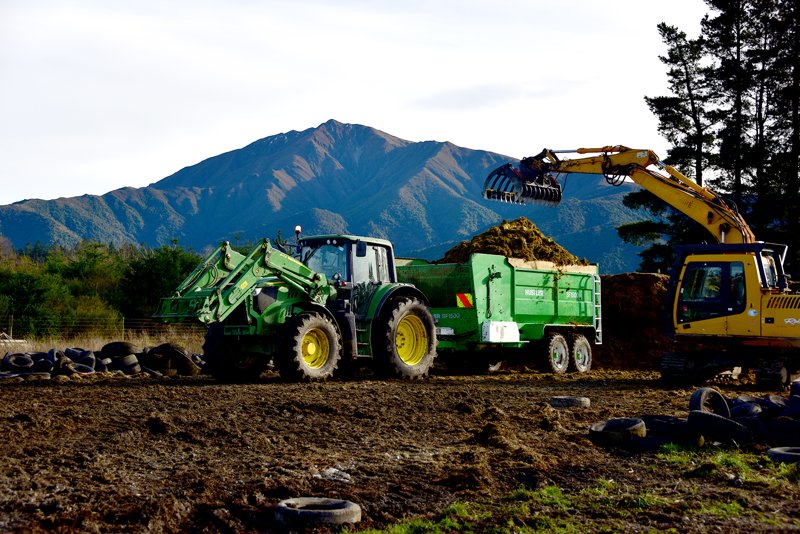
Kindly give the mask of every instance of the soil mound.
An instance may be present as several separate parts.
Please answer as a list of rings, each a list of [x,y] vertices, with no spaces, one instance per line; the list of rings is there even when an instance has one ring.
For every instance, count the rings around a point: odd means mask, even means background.
[[[669,311],[667,300],[669,277],[665,275],[652,273],[626,273],[614,275],[602,275],[603,331],[603,344],[596,347],[596,360],[601,367],[621,369],[657,369],[659,358],[665,353],[674,350],[673,341],[667,336]]]
[[[434,263],[465,263],[473,253],[497,254],[513,258],[517,258],[528,261],[549,261],[559,265],[571,265],[575,264],[588,265],[588,260],[580,259],[569,252],[539,230],[534,223],[523,216],[512,221],[505,221],[472,238],[469,242],[464,241],[447,251],[442,259]]]

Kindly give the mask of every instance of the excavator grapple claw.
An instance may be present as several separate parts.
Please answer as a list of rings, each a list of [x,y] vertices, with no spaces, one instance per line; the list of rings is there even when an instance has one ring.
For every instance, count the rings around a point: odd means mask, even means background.
[[[538,173],[525,177],[518,169],[507,163],[493,170],[488,176],[484,184],[483,193],[484,198],[497,201],[518,204],[546,203],[554,205],[560,203],[562,196],[562,189],[558,181],[544,173]]]

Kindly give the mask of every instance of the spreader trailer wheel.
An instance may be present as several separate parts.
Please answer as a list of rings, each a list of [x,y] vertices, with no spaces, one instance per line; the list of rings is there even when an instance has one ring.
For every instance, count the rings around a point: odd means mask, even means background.
[[[561,334],[557,332],[552,332],[546,337],[545,346],[545,353],[544,366],[545,370],[558,374],[564,373],[568,370],[570,362],[570,355],[569,346],[565,337]]]

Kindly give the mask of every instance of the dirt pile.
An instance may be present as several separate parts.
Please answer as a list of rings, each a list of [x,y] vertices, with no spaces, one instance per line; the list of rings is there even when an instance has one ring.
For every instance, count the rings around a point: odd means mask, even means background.
[[[518,258],[529,261],[537,260],[553,262],[557,265],[588,264],[587,260],[576,257],[538,229],[534,223],[523,216],[512,221],[505,221],[472,238],[469,242],[464,241],[447,251],[442,259],[434,263],[465,263],[473,253],[499,254],[507,257]]]
[[[603,345],[595,347],[595,360],[599,367],[623,369],[657,369],[659,359],[663,353],[673,350],[673,343],[667,335],[667,323],[669,315],[667,296],[669,277],[661,274],[647,273],[625,273],[623,274],[602,276]]]

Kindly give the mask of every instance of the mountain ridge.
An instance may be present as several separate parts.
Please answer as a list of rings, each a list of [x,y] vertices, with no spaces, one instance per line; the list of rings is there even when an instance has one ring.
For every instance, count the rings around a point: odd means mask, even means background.
[[[638,248],[622,243],[613,227],[639,218],[637,213],[622,206],[621,197],[635,185],[611,188],[599,176],[569,177],[563,202],[557,209],[502,204],[480,198],[484,178],[493,168],[515,159],[491,152],[464,148],[445,141],[407,141],[371,127],[329,120],[315,128],[267,136],[238,149],[204,159],[143,188],[124,187],[103,194],[45,200],[31,199],[0,207],[0,232],[17,247],[36,242],[71,246],[82,240],[155,246],[175,242],[201,251],[223,240],[254,241],[302,225],[306,234],[323,233],[367,234],[391,239],[401,256],[435,250],[445,244],[466,240],[503,220],[526,216],[574,254],[605,265],[614,272],[636,269]]]

